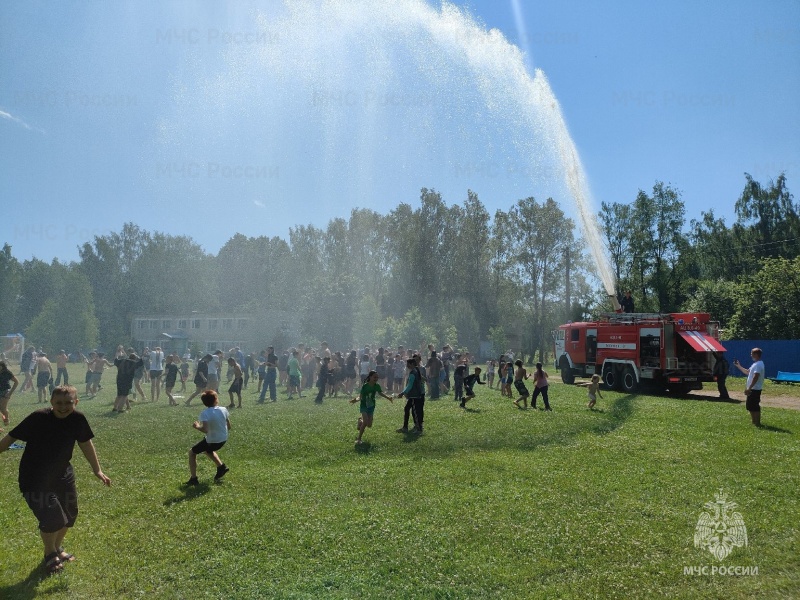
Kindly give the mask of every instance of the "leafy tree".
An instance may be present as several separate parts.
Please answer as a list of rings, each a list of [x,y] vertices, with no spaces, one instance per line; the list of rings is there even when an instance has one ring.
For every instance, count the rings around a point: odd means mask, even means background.
[[[656,182],[651,196],[640,190],[634,203],[632,218],[635,225],[631,241],[632,258],[633,262],[632,277],[641,296],[637,301],[637,311],[667,311],[676,309],[681,299],[682,272],[679,263],[681,252],[687,248],[682,231],[684,223],[685,208],[678,191],[660,182]]]
[[[800,251],[800,220],[797,207],[794,203],[792,194],[788,191],[785,174],[781,173],[775,181],[770,180],[766,188],[745,172],[746,183],[743,191],[735,205],[738,224],[743,227],[749,227],[743,241],[752,246],[756,258],[793,257]]]
[[[19,322],[18,317],[19,298],[21,294],[21,268],[19,262],[12,256],[11,247],[7,242],[0,251],[0,308],[0,334],[9,333],[17,333],[22,331],[24,324]]]
[[[45,301],[39,313],[33,320],[25,332],[27,338],[44,347],[51,355],[61,349],[69,351],[77,349],[86,350],[96,346],[98,339],[98,323],[95,317],[91,286],[84,274],[74,269],[64,270],[58,283],[56,293]]]
[[[736,301],[736,311],[729,321],[729,338],[734,339],[800,339],[800,257],[796,257],[791,260],[783,258],[767,259],[762,260],[762,267],[758,272],[742,281]]]

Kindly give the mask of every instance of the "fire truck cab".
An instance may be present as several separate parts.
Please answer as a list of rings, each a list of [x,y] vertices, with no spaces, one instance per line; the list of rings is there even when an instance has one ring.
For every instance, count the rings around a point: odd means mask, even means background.
[[[559,370],[563,383],[572,384],[576,377],[590,377],[597,373],[606,387],[630,393],[646,384],[677,393],[685,393],[693,389],[702,389],[702,382],[715,381],[712,372],[715,361],[714,352],[724,352],[725,348],[718,342],[719,324],[710,320],[709,313],[604,313],[598,321],[562,324],[554,333],[555,368]]]

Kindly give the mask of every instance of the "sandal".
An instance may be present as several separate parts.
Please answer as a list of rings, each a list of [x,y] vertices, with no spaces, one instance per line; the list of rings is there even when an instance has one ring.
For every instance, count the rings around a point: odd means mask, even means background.
[[[62,563],[73,562],[76,560],[76,557],[72,554],[66,552],[63,547],[59,547],[57,550],[60,559]]]
[[[44,557],[43,565],[48,575],[59,573],[64,567],[64,566],[57,552],[54,552],[49,554]]]

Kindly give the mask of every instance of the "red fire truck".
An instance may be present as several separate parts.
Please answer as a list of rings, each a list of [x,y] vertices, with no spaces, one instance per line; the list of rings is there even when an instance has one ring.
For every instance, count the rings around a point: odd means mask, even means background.
[[[712,352],[724,352],[725,348],[718,342],[719,324],[710,320],[708,313],[604,313],[599,321],[567,323],[554,332],[555,344],[555,366],[560,372],[563,383],[572,384],[576,377],[589,377],[598,373],[606,387],[630,393],[647,384],[676,393],[685,393],[693,389],[702,389],[702,382],[715,381],[712,372],[715,361]]]

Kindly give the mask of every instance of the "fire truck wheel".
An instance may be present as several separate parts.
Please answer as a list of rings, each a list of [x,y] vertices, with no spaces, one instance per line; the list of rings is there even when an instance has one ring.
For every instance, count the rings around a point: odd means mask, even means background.
[[[633,393],[638,389],[638,383],[635,374],[632,368],[629,366],[625,368],[623,373],[621,383],[623,391],[627,393]]]
[[[602,379],[608,389],[615,389],[617,384],[618,379],[618,375],[615,368],[612,366],[606,369],[603,374]]]
[[[563,383],[569,385],[574,384],[575,380],[575,376],[571,372],[570,368],[566,365],[562,363],[560,370],[561,378]]]

